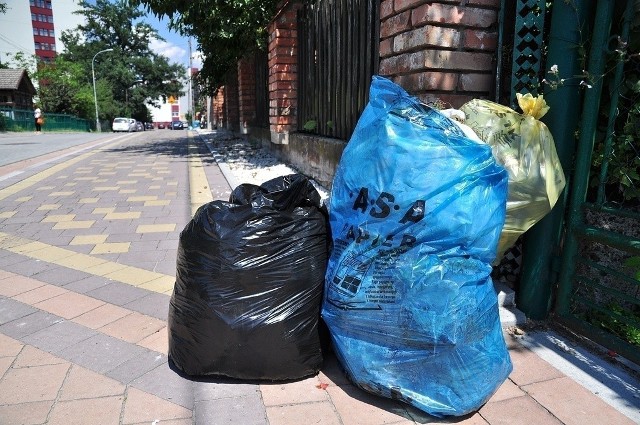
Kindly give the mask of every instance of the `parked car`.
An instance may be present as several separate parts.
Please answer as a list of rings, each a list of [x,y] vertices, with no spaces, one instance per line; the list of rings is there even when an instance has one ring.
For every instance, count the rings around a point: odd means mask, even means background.
[[[164,123],[159,123],[158,125],[158,129],[165,129],[166,127]]]
[[[144,131],[145,129],[145,128],[142,122],[138,121],[135,121],[136,131]]]
[[[150,122],[146,122],[144,125],[145,127],[145,129],[153,130],[154,128],[154,124]]]
[[[180,130],[185,128],[183,122],[181,121],[173,121],[170,126],[172,130]]]
[[[128,118],[118,117],[113,120],[112,127],[112,132],[131,132],[136,131],[135,120],[130,119]]]

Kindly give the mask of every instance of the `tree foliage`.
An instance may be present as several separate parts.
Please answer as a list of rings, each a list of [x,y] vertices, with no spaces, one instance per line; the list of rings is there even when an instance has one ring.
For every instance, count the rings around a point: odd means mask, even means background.
[[[44,111],[74,115],[82,117],[95,117],[92,87],[86,82],[85,71],[81,63],[70,61],[59,55],[51,65],[40,67],[36,74],[37,78],[41,82],[39,90],[39,104]],[[107,101],[114,102],[109,85],[101,91],[100,101],[101,105]]]
[[[137,4],[142,5],[158,17],[168,17],[171,27],[184,35],[194,37],[204,57],[203,65],[200,73],[201,79],[205,81],[204,90],[210,93],[224,83],[225,76],[243,55],[260,48],[264,48],[267,42],[266,27],[275,14],[278,0],[201,0],[197,1],[155,0],[132,0]]]
[[[79,14],[84,16],[86,22],[74,29],[64,32],[60,37],[67,50],[59,55],[65,61],[81,64],[85,83],[92,86],[92,63],[96,81],[96,86],[111,87],[114,105],[106,105],[99,108],[101,119],[112,119],[114,115],[131,116],[142,121],[148,121],[149,115],[146,105],[158,107],[159,99],[165,100],[169,95],[180,96],[187,70],[181,64],[170,64],[167,58],[151,50],[151,42],[153,38],[162,40],[155,29],[143,21],[144,13],[128,1],[122,0],[113,1],[99,0],[92,2],[81,0]],[[104,49],[114,50],[95,55]]]

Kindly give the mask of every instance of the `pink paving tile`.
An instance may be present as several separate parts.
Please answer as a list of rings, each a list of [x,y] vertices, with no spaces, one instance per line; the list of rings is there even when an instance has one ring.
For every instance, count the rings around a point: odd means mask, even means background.
[[[329,400],[328,394],[320,383],[319,379],[316,376],[306,379],[285,384],[266,384],[260,385],[260,388],[265,406],[273,406],[289,404],[295,404],[311,402],[321,402]]]
[[[39,425],[45,423],[48,414],[54,402],[55,401],[51,400],[49,401],[35,402],[0,406],[0,423],[3,425]]]
[[[105,302],[85,295],[67,291],[61,295],[51,298],[33,305],[40,309],[67,319],[72,319],[105,304]]]
[[[513,370],[509,377],[516,385],[521,386],[537,382],[558,378],[564,376],[561,372],[542,359],[530,350],[519,345],[519,348],[510,350],[510,354],[513,365]]]
[[[344,425],[375,425],[391,423],[403,423],[412,424],[414,423],[410,418],[406,411],[399,403],[392,400],[370,394],[353,386],[346,385],[341,387],[333,386],[326,387],[326,390],[329,394],[337,412],[341,419]]]
[[[511,381],[512,380],[507,379],[498,389],[489,400],[488,402],[495,402],[517,397],[525,396],[527,394]]]
[[[18,355],[22,349],[24,345],[18,341],[11,338],[6,335],[0,334],[0,357],[14,357]]]
[[[13,367],[16,368],[37,366],[68,363],[66,361],[30,345],[25,345],[23,349],[17,357]]]
[[[492,403],[487,403],[481,408],[479,412],[486,421],[493,425],[564,425],[559,420],[533,399],[527,396],[523,396]]]
[[[266,411],[269,425],[291,425],[310,424],[315,421],[324,425],[343,425],[330,402],[326,401],[324,402],[319,402],[266,407]]]
[[[141,346],[160,353],[167,354],[168,352],[168,329],[166,326],[161,329],[138,342],[137,345]]]
[[[588,390],[568,377],[564,377],[543,382],[536,383],[522,387],[534,399],[562,421],[565,425],[597,425],[602,424],[633,425],[633,421],[626,417]]]
[[[79,366],[73,365],[62,387],[59,400],[70,400],[111,396],[123,396],[126,388],[124,384]]]
[[[0,382],[0,405],[5,404],[17,404],[55,399],[71,364],[66,364],[36,366],[27,368],[9,369]]]
[[[4,279],[0,280],[0,295],[8,297],[12,297],[21,293],[29,291],[41,286],[45,285],[44,283],[34,279],[14,274],[12,274]]]
[[[12,298],[16,300],[27,304],[34,305],[50,298],[55,297],[68,292],[66,289],[61,288],[54,285],[45,284],[41,286],[26,292],[21,293],[12,297]]]
[[[97,329],[115,321],[131,313],[131,311],[115,305],[106,303],[75,318],[72,321],[92,329]]]
[[[0,379],[1,379],[5,372],[10,368],[12,364],[15,359],[14,357],[1,357],[0,360]]]
[[[55,404],[49,418],[48,425],[119,425],[123,401],[123,396],[118,397],[107,397],[65,401],[61,401]]]
[[[98,329],[99,331],[111,336],[118,338],[131,343],[136,343],[153,334],[162,328],[166,326],[166,322],[161,320],[135,312]]]
[[[156,419],[163,424],[165,420],[186,419],[192,417],[192,411],[183,407],[160,398],[156,396],[137,389],[133,387],[129,387],[124,411],[123,424],[150,423]]]

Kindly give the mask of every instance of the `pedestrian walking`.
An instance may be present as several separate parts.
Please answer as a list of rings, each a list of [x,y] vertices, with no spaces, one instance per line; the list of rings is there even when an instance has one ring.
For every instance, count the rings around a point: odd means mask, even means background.
[[[43,116],[42,112],[40,108],[36,106],[36,108],[34,111],[34,120],[35,124],[36,134],[41,134],[41,132],[43,121]]]

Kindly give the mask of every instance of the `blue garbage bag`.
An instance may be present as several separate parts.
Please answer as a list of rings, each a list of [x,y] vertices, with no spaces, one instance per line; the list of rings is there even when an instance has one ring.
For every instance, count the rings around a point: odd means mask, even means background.
[[[372,81],[369,101],[341,158],[333,183],[329,206],[333,246],[327,268],[321,315],[329,328],[334,351],[350,379],[363,390],[408,403],[434,416],[461,416],[476,410],[485,403],[510,374],[512,366],[501,329],[496,294],[489,274],[505,218],[507,190],[507,172],[493,159],[490,146],[469,140],[451,120],[412,97],[390,80],[375,76]]]

